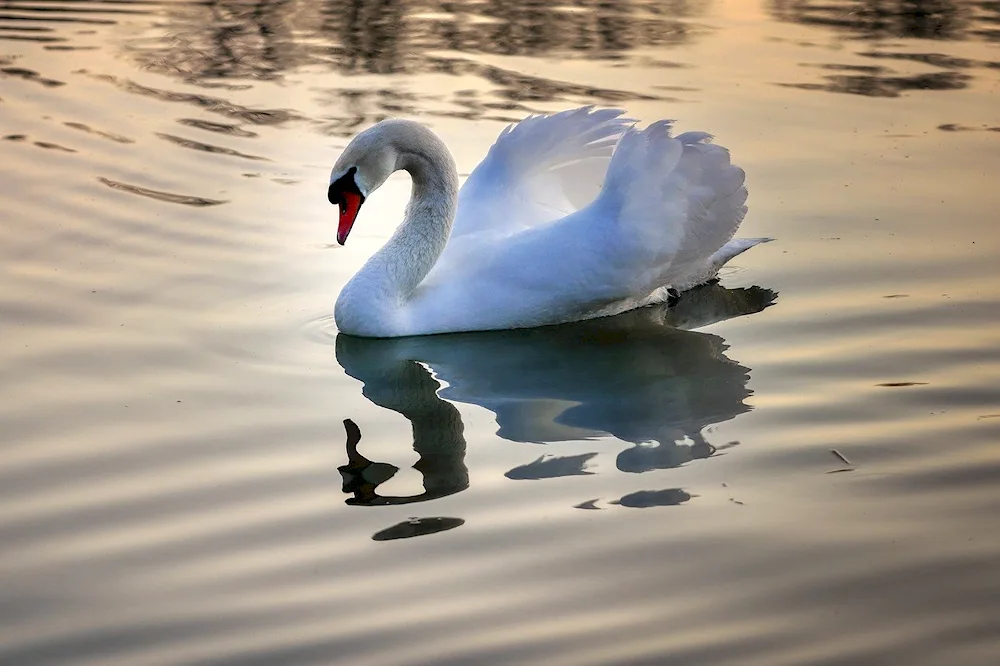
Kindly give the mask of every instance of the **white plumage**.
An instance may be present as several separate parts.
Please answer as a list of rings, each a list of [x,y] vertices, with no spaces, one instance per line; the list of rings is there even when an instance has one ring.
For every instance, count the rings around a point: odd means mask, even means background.
[[[459,192],[455,165],[443,142],[423,126],[410,121],[386,120],[357,135],[339,159],[331,176],[331,201],[345,182],[367,197],[396,169],[410,172],[415,188],[403,222],[392,237],[342,290],[335,311],[336,322],[343,333],[372,337],[391,337],[462,331],[533,327],[610,315],[666,300],[670,289],[682,291],[712,279],[729,259],[766,239],[732,239],[747,211],[743,171],[730,163],[729,152],[700,131],[671,136],[671,121],[658,121],[640,130],[618,110],[595,110],[589,107],[546,116],[534,116],[505,129]]]

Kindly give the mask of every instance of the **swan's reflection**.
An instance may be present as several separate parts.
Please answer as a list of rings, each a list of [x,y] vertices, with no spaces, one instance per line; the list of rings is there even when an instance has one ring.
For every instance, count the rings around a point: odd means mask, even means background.
[[[611,503],[622,506],[634,508],[646,508],[660,506],[676,506],[686,502],[695,496],[679,488],[672,488],[656,491],[640,491],[628,494]]]
[[[546,328],[380,340],[337,336],[336,357],[348,374],[364,383],[363,393],[371,402],[404,415],[413,425],[413,447],[420,457],[415,467],[423,475],[424,494],[404,497],[380,496],[375,489],[395,473],[396,467],[367,460],[356,450],[360,432],[348,421],[348,464],[340,468],[351,504],[396,504],[426,500],[459,492],[468,486],[463,425],[458,411],[448,400],[484,406],[496,415],[500,436],[512,441],[540,443],[591,438],[610,435],[634,445],[617,456],[617,466],[624,472],[639,472],[678,466],[694,459],[710,457],[719,449],[706,441],[701,430],[747,411],[749,370],[724,356],[727,344],[716,335],[685,330],[760,311],[772,303],[777,294],[763,288],[727,289],[713,283],[686,293],[677,306],[645,308],[614,317]],[[508,479],[537,479],[588,473],[584,467],[594,452],[558,458],[544,457],[508,471]]]
[[[440,517],[432,518],[413,518],[375,533],[372,537],[374,541],[386,541],[410,538],[432,534],[456,528],[464,524],[464,520],[458,518]]]

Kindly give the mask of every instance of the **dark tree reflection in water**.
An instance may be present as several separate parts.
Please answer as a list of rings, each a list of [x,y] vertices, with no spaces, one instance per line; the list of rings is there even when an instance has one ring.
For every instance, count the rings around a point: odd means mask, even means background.
[[[328,0],[317,4],[293,0],[214,2],[168,6],[158,35],[129,42],[129,52],[145,68],[181,78],[194,85],[220,85],[222,80],[276,80],[300,67],[324,67],[345,76],[437,74],[478,77],[491,82],[500,101],[481,101],[473,94],[451,100],[463,110],[443,115],[511,121],[497,111],[517,111],[516,118],[533,109],[522,102],[618,103],[634,99],[654,99],[647,91],[611,90],[547,79],[470,60],[469,55],[556,57],[564,59],[597,59],[624,65],[638,48],[679,46],[706,29],[692,22],[706,8],[702,0],[673,0],[668,3],[633,0],[613,3],[581,0],[568,7],[535,0],[476,2],[451,2],[383,0]],[[351,135],[359,125],[413,110],[413,94],[403,90],[404,80],[396,78],[375,86],[339,87],[326,98],[328,106],[348,107],[347,112],[322,121],[328,134]],[[673,67],[676,63],[643,61],[644,65]]]
[[[968,30],[973,12],[974,3],[944,0],[837,0],[832,2],[811,0],[771,0],[770,5],[771,11],[777,19],[828,28],[846,37],[853,39],[877,40],[894,38],[947,39],[963,39],[968,37]]]
[[[257,2],[228,2],[224,0],[212,0],[196,5],[181,4],[164,12],[165,23],[160,38],[146,38],[132,43],[132,51],[146,68],[194,81],[217,79],[242,79],[273,80],[302,61],[305,51],[296,44],[293,25],[289,18],[294,12],[295,0],[269,0]]]
[[[885,64],[868,68],[842,63],[831,63],[820,66],[828,70],[855,71],[824,75],[822,83],[783,83],[779,85],[805,89],[877,97],[899,97],[910,91],[946,91],[966,88],[975,75],[956,70],[998,69],[999,62],[982,62],[935,52],[914,54],[893,52],[900,45],[888,44],[886,40],[912,40],[935,41],[942,45],[933,48],[947,48],[947,42],[982,39],[992,41],[1000,40],[1000,3],[993,1],[911,0],[838,0],[831,2],[812,0],[770,0],[768,7],[777,20],[832,30],[836,39],[852,42],[872,42],[872,47],[858,54],[864,57],[920,62],[939,71],[900,75]]]
[[[369,2],[361,0],[330,0],[322,4],[322,20],[315,35],[334,40],[334,44],[325,48],[331,57],[329,61],[339,72],[346,73],[398,74],[408,70],[403,42],[407,35],[407,25],[403,3],[396,0],[377,0]]]
[[[688,21],[700,15],[706,4],[697,0],[674,0],[666,4],[631,0],[613,3],[583,0],[569,7],[533,0],[478,2],[449,2],[385,0],[328,0],[319,4],[293,0],[266,0],[250,3],[216,1],[178,6],[168,10],[161,40],[137,44],[137,54],[148,67],[200,78],[268,78],[305,64],[323,63],[342,73],[394,74],[439,71],[439,60],[430,53],[443,50],[469,54],[576,57],[618,60],[635,48],[683,44],[701,29]]]

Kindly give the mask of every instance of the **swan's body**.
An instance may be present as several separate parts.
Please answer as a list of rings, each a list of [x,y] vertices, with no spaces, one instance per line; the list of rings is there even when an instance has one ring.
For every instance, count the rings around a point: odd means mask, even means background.
[[[505,130],[460,190],[454,161],[443,142],[422,125],[406,120],[385,120],[356,136],[333,169],[329,197],[342,208],[338,240],[344,242],[362,202],[396,169],[410,172],[414,190],[403,222],[389,240],[344,287],[336,303],[335,320],[342,333],[367,337],[393,337],[451,332],[533,327],[605,316],[664,301],[673,290],[682,291],[712,279],[728,260],[765,239],[732,239],[747,210],[743,171],[730,163],[728,150],[711,144],[704,132],[670,136],[671,122],[660,121],[643,130],[634,129],[620,111],[581,109],[531,118]]]

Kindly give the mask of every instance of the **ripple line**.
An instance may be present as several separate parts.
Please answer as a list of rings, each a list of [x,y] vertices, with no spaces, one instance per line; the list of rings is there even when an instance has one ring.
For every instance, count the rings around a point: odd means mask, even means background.
[[[191,149],[214,154],[218,154],[242,158],[257,161],[271,161],[268,158],[242,153],[233,149],[212,145],[164,133],[156,133],[156,136],[180,146]]]
[[[228,200],[219,200],[200,197],[166,192],[124,183],[98,176],[97,180],[111,188],[170,203],[175,203],[198,207],[206,207],[228,203]]]

